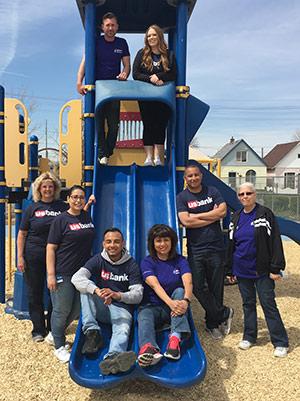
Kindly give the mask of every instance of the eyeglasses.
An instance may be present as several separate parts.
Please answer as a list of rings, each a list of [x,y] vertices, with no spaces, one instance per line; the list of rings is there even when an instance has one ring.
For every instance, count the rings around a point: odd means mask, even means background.
[[[80,200],[80,201],[85,200],[85,197],[84,196],[76,195],[70,195],[70,198],[75,201]]]
[[[239,198],[240,197],[245,196],[249,196],[255,193],[253,192],[241,192],[243,193],[238,193]]]

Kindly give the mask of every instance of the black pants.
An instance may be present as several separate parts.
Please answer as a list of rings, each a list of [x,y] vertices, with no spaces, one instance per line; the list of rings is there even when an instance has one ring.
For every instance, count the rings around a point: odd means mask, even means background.
[[[188,260],[192,271],[193,289],[194,294],[206,312],[205,315],[206,325],[209,329],[218,328],[218,326],[228,318],[230,309],[223,305],[224,285],[224,269],[223,262],[224,256],[223,252],[210,251],[204,252],[200,252],[195,249],[188,248]]]
[[[139,101],[139,106],[143,123],[143,138],[144,146],[163,145],[165,141],[165,136],[166,130],[170,116],[170,111],[169,107],[165,104],[160,102],[154,101]]]
[[[116,100],[105,103],[101,108],[100,115],[99,124],[97,128],[98,132],[98,152],[99,158],[106,157],[110,157],[113,153],[115,146],[118,134],[119,127],[120,113],[120,101]],[[105,119],[107,123],[108,130],[107,134],[105,134]]]
[[[28,292],[28,300],[29,312],[32,323],[33,324],[32,335],[41,334],[39,335],[45,336],[51,329],[50,323],[52,308],[52,304],[49,296],[49,302],[47,306],[47,311],[48,311],[46,319],[45,318],[44,296],[46,279],[46,256],[44,251],[42,255],[31,254],[25,256],[26,268],[24,274]]]

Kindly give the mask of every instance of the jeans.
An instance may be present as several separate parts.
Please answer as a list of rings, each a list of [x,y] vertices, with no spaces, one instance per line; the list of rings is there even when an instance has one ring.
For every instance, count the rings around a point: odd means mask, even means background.
[[[257,337],[257,321],[256,298],[256,292],[257,292],[261,306],[263,310],[268,328],[272,344],[276,347],[279,346],[284,347],[288,347],[288,339],[287,334],[275,301],[275,282],[267,276],[256,279],[238,278],[238,284],[243,302],[244,322],[244,332],[243,339],[255,344]]]
[[[155,348],[160,349],[156,341],[156,328],[166,323],[171,323],[171,333],[175,332],[184,334],[185,338],[190,335],[190,328],[188,320],[187,313],[181,316],[171,317],[171,312],[170,308],[166,305],[157,305],[147,304],[139,308],[138,319],[138,329],[139,347],[141,347],[147,343],[151,343]],[[177,288],[172,294],[171,298],[175,300],[182,300],[184,297],[184,288]]]
[[[132,321],[132,316],[130,312],[124,308],[117,306],[113,304],[107,305],[104,304],[102,299],[95,294],[80,294],[82,314],[83,332],[85,333],[89,330],[98,330],[101,332],[98,322],[110,324],[112,325],[112,335],[109,346],[108,352],[103,358],[113,354],[127,351]]]
[[[39,254],[25,255],[26,268],[24,274],[25,281],[27,286],[28,300],[29,314],[33,325],[32,334],[33,336],[38,334],[45,336],[51,329],[50,321],[52,309],[52,306],[50,296],[47,308],[47,314],[46,323],[45,320],[44,295],[46,279],[46,256],[44,251]]]
[[[72,321],[79,318],[80,310],[80,297],[79,293],[76,289],[71,282],[71,277],[63,277],[63,282],[57,284],[57,290],[51,292],[51,297],[53,308],[51,319],[52,334],[54,339],[55,347],[57,349],[65,345],[65,332],[66,328],[70,325]]]
[[[192,271],[193,287],[193,292],[205,311],[205,319],[207,328],[211,329],[216,328],[229,317],[229,308],[223,305],[224,285],[224,270],[223,261],[224,257],[223,252],[200,252],[190,247],[188,250],[188,261]]]
[[[105,103],[101,108],[98,129],[98,150],[99,158],[106,157],[110,157],[113,153],[115,146],[118,134],[120,115],[120,101],[116,100]],[[105,133],[105,119],[108,127],[107,136]]]

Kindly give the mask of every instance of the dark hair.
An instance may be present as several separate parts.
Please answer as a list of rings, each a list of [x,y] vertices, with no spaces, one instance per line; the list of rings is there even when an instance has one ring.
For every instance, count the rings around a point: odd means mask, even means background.
[[[188,160],[186,165],[185,168],[185,173],[188,168],[197,168],[199,171],[199,173],[203,173],[201,171],[201,164],[195,160],[191,160],[193,159],[189,160]]]
[[[118,20],[115,14],[111,12],[107,12],[107,13],[103,15],[102,19],[102,23],[105,21],[103,20],[110,19],[115,19],[117,22],[118,24]]]
[[[116,232],[120,233],[120,234],[122,238],[123,241],[124,239],[124,238],[123,234],[120,229],[119,229],[115,227],[111,227],[107,229],[106,229],[104,233],[103,234],[103,240],[105,236],[108,232]]]
[[[159,237],[161,238],[165,238],[167,237],[171,239],[171,249],[168,256],[168,260],[173,259],[175,259],[178,255],[176,248],[178,240],[178,238],[176,232],[170,227],[164,224],[157,224],[153,226],[152,226],[148,233],[148,249],[149,253],[152,258],[157,258],[157,253],[154,246],[154,242],[155,238]]]
[[[80,185],[73,185],[69,190],[68,192],[69,196],[76,190],[80,190],[84,192],[84,194],[86,193],[84,188]]]

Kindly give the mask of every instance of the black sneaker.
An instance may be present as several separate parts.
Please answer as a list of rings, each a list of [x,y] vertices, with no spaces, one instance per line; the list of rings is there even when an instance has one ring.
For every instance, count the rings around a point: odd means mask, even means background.
[[[85,340],[84,344],[82,348],[82,354],[92,354],[97,352],[103,345],[103,339],[99,331],[100,330],[92,329],[86,332],[85,336]]]
[[[174,336],[170,336],[166,351],[165,350],[164,356],[167,358],[171,359],[176,360],[180,359],[181,354],[180,353],[180,340],[178,337]]]
[[[116,374],[120,372],[125,372],[129,370],[135,363],[136,359],[136,355],[133,351],[129,351],[127,352],[123,352],[114,354],[107,357],[99,364],[100,369],[103,375]]]

